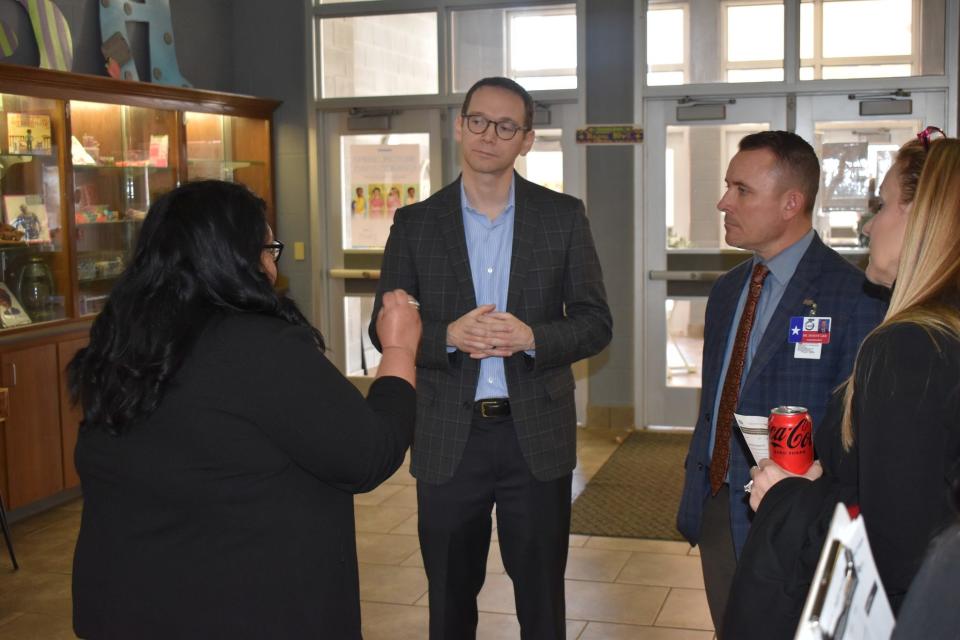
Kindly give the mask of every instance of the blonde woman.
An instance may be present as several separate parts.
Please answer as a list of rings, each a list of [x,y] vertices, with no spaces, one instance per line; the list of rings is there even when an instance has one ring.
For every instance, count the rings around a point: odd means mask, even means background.
[[[870,258],[866,273],[872,284],[895,289],[885,320],[864,340],[850,382],[834,396],[814,441],[824,474],[815,480],[794,476],[767,459],[751,470],[753,483],[750,504],[757,512],[735,576],[721,638],[779,637],[793,635],[835,504],[841,502],[861,508],[886,590],[896,610],[931,538],[957,515],[948,499],[945,472],[960,454],[960,147],[958,140],[931,140],[927,129],[915,140],[902,147],[881,186],[881,209],[864,230],[870,238]]]
[[[864,341],[846,390],[842,435],[845,450],[857,444],[859,455],[859,504],[884,587],[897,610],[932,538],[958,516],[951,501],[946,479],[960,454],[960,139],[943,139],[932,142],[910,214],[903,229],[903,242],[896,270],[896,281],[886,318]],[[878,216],[868,228],[872,244],[881,224]],[[883,236],[892,238],[902,230],[892,223]],[[895,254],[891,246],[884,253]]]

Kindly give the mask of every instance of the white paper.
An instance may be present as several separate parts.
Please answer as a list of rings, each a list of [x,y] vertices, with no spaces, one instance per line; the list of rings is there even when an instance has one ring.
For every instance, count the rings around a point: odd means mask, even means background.
[[[72,165],[97,165],[96,161],[86,150],[75,136],[71,136],[71,143]]]
[[[794,640],[821,640],[825,631],[838,640],[887,640],[891,635],[895,621],[875,564],[862,516],[850,521],[846,506],[841,503],[837,505],[796,634]],[[844,579],[845,571],[836,566],[828,580],[823,580],[827,567],[833,540],[837,540],[848,550],[856,576],[856,581],[851,594],[844,594],[843,586],[835,581]],[[827,591],[819,622],[812,621],[817,596],[822,587]],[[837,622],[845,611],[846,618],[841,633],[834,636]]]
[[[754,464],[757,464],[761,459],[769,458],[768,416],[746,416],[734,413],[734,416],[754,459]]]
[[[804,359],[820,359],[822,350],[822,344],[810,343],[797,343],[795,346],[795,358]]]

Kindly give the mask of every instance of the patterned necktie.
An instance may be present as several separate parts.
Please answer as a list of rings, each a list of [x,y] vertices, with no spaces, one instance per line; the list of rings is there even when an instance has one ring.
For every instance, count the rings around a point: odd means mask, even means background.
[[[710,481],[712,495],[716,495],[722,486],[728,469],[731,434],[735,411],[738,403],[740,385],[745,363],[750,334],[755,319],[756,309],[764,281],[770,270],[763,264],[758,262],[752,273],[748,295],[740,320],[723,387],[718,411],[716,434],[710,469]]]

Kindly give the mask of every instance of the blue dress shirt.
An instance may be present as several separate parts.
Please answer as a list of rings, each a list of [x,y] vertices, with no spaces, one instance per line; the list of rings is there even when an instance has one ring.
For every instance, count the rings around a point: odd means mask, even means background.
[[[514,180],[511,181],[506,207],[500,215],[492,221],[471,206],[462,183],[461,192],[462,214],[471,273],[477,305],[495,304],[498,312],[506,311],[514,231],[515,207]],[[480,370],[475,399],[509,397],[502,357],[488,357],[480,361]]]
[[[814,231],[811,229],[799,240],[765,263],[770,271],[763,284],[749,340],[743,373],[740,381],[741,387],[748,376],[750,365],[768,325],[778,306],[781,299],[803,256],[812,242]],[[717,384],[717,391],[711,419],[711,430],[708,454],[712,457],[716,435],[717,419],[724,384],[740,320],[746,301],[749,289],[750,278],[747,278],[740,295],[739,301],[727,339],[722,366]],[[763,260],[755,254],[753,260],[754,266]],[[782,330],[786,342],[788,329],[785,325]]]

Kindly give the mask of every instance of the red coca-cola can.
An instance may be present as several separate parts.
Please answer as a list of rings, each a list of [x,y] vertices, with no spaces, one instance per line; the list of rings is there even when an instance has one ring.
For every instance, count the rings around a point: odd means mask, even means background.
[[[768,424],[770,459],[788,471],[797,474],[802,474],[808,470],[813,461],[812,420],[806,408],[797,406],[780,406],[772,409]]]

